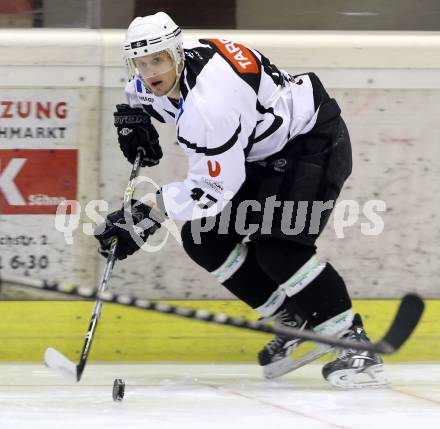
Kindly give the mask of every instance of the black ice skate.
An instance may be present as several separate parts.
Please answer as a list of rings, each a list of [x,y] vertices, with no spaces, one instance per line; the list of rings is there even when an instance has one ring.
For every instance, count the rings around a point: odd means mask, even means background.
[[[278,377],[303,366],[317,359],[321,356],[331,351],[332,347],[324,344],[313,344],[314,348],[305,353],[293,355],[301,344],[306,341],[298,339],[290,339],[283,336],[276,336],[258,353],[258,360],[260,365],[264,367],[263,372],[265,378],[270,379]],[[277,312],[272,318],[276,323],[283,326],[304,329],[311,328],[305,320],[295,312],[295,308],[289,300],[286,300]]]
[[[337,359],[324,365],[322,372],[324,377],[333,387],[343,389],[350,389],[368,387],[381,387],[389,384],[389,380],[384,374],[382,358],[376,353],[365,351],[360,352],[353,349],[343,349],[340,353]],[[366,342],[370,342],[363,327],[362,321],[359,314],[355,314],[352,327],[341,337],[353,341]]]

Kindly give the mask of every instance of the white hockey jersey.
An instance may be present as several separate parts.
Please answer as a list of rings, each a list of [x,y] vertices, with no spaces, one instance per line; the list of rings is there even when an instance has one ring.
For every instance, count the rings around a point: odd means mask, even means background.
[[[175,124],[178,142],[188,157],[188,174],[184,181],[167,184],[162,187],[162,199],[167,214],[171,219],[192,220],[218,214],[242,185],[246,176],[244,163],[261,160],[281,150],[292,137],[309,132],[319,120],[320,107],[330,99],[316,76],[312,73],[294,77],[279,69],[260,53],[239,43],[221,39],[201,39],[189,45],[185,45],[185,67],[180,80],[181,96],[177,104],[167,97],[156,97],[136,78],[126,85],[126,96],[131,107],[141,107],[158,121]],[[340,115],[337,108],[331,115]]]

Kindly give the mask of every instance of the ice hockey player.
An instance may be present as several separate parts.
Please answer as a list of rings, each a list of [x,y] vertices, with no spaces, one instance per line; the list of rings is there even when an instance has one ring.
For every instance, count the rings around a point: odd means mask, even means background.
[[[104,255],[113,236],[118,238],[117,257],[122,260],[139,249],[139,240],[134,240],[129,228],[120,227],[129,216],[142,223],[141,244],[157,229],[164,218],[185,220],[181,233],[183,246],[187,254],[233,294],[257,311],[261,317],[286,326],[308,329],[361,342],[369,341],[359,315],[353,313],[350,297],[343,279],[329,262],[320,262],[316,255],[316,241],[326,224],[334,203],[352,169],[350,138],[337,102],[329,96],[317,76],[311,73],[294,76],[278,68],[260,52],[237,42],[220,39],[202,39],[183,45],[181,30],[166,13],[160,12],[154,15],[135,18],[127,30],[124,51],[130,79],[125,89],[127,104],[118,104],[114,115],[120,147],[129,162],[134,163],[138,147],[144,150],[143,166],[155,166],[163,154],[151,118],[175,125],[178,143],[188,158],[187,179],[163,185],[157,195],[156,208],[132,199],[132,205],[109,214],[95,234]],[[335,360],[324,365],[322,374],[333,386],[344,388],[386,385],[387,380],[383,373],[383,362],[377,354],[343,349]],[[279,377],[331,351],[329,347],[319,345],[301,355],[302,341],[276,336],[259,352],[258,359],[266,378]],[[157,208],[162,215],[151,215]],[[203,227],[212,221],[212,228]]]

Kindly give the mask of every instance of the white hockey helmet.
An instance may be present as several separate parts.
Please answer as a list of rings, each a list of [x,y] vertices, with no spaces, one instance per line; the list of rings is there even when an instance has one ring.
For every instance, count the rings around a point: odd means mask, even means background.
[[[142,78],[136,66],[135,59],[146,55],[167,50],[176,67],[177,81],[183,68],[184,58],[183,44],[181,30],[170,17],[170,16],[163,12],[159,12],[153,15],[135,18],[128,27],[124,44],[124,56],[128,68],[129,78],[132,79],[136,76]]]

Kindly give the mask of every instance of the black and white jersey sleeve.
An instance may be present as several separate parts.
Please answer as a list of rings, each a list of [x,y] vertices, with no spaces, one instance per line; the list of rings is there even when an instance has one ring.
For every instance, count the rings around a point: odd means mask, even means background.
[[[178,138],[179,144],[183,145],[188,155],[188,170],[186,180],[173,182],[162,187],[162,196],[166,213],[171,218],[185,220],[192,220],[218,214],[237,191],[245,180],[245,157],[243,149],[239,141],[242,130],[242,126],[239,118],[225,117],[219,117],[215,120],[219,128],[199,125],[199,132],[189,135],[182,130],[178,130]]]

